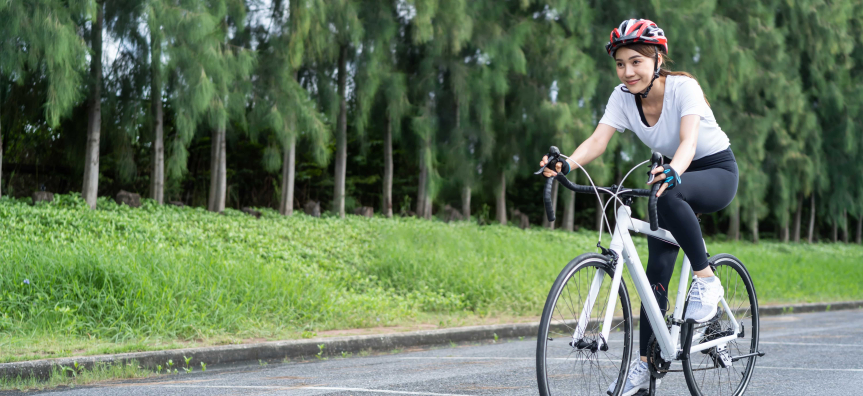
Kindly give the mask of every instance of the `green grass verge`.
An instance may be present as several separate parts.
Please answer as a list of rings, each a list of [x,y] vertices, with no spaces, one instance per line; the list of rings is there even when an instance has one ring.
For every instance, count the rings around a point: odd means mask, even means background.
[[[0,391],[16,390],[20,391],[41,390],[62,387],[74,388],[74,387],[112,380],[133,379],[139,379],[153,376],[158,374],[139,366],[133,361],[126,364],[113,364],[99,363],[88,369],[81,367],[55,367],[47,379],[39,380],[34,377],[0,378]]]
[[[551,283],[568,260],[585,251],[595,251],[596,232],[569,233],[465,223],[451,224],[414,219],[316,218],[299,215],[287,218],[265,209],[260,220],[228,208],[223,216],[195,208],[160,207],[146,199],[142,208],[133,209],[100,199],[99,210],[89,211],[78,196],[58,196],[54,203],[31,206],[24,201],[0,199],[0,353],[0,361],[158,349],[270,339],[302,338],[324,330],[424,323],[449,325],[498,316],[538,316]],[[766,242],[758,245],[707,241],[712,254],[728,252],[739,256],[753,274],[761,303],[835,301],[863,299],[863,271],[858,271],[863,248],[855,245],[795,245]],[[646,240],[635,238],[639,253],[646,265]]]

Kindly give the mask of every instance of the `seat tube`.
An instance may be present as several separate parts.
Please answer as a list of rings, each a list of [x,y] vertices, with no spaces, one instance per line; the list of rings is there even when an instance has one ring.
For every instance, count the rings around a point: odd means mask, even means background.
[[[681,320],[684,313],[684,309],[688,287],[688,283],[691,276],[691,263],[688,257],[684,255],[680,275],[678,290],[673,314],[673,318],[677,321]],[[680,325],[673,325],[671,328],[671,335],[672,343],[676,344],[680,334]]]

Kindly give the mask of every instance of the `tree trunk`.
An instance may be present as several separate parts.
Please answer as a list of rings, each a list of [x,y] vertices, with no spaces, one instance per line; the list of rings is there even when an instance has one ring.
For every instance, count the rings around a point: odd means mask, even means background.
[[[220,136],[218,128],[212,130],[211,145],[211,154],[210,161],[211,159],[210,176],[210,185],[208,199],[208,211],[215,211],[215,204],[218,187],[218,177],[217,177],[219,170],[218,164],[219,150],[218,151]]]
[[[295,166],[296,135],[292,134],[288,139],[283,148],[283,164],[282,175],[281,198],[279,208],[280,215],[291,216],[293,212],[294,194]]]
[[[346,150],[347,143],[346,138],[346,121],[347,113],[345,93],[346,79],[346,60],[348,53],[348,45],[341,45],[338,63],[338,84],[339,106],[339,113],[337,123],[337,145],[335,171],[335,178],[333,212],[337,213],[343,219],[345,215],[345,190],[346,168],[347,155]]]
[[[784,221],[783,219],[783,223],[781,227],[780,232],[781,241],[784,243],[788,243],[789,241],[790,233],[789,222],[786,215]]]
[[[815,220],[816,209],[815,204],[815,193],[813,192],[810,196],[810,215],[808,231],[808,238],[807,240],[809,244],[813,243],[814,232]]]
[[[863,213],[862,213],[858,215],[857,227],[856,238],[856,243],[859,244],[863,243]]]
[[[727,235],[727,239],[731,241],[738,241],[740,238],[740,208],[738,200],[734,200],[732,204],[733,205],[729,223],[729,227]]]
[[[552,209],[555,214],[556,212],[556,206],[557,202],[558,190],[559,183],[553,183],[552,194]],[[543,216],[543,227],[553,230],[555,229],[555,223],[548,220],[547,216]]]
[[[842,239],[845,244],[849,243],[849,233],[848,220],[847,209],[843,209],[842,224],[843,237]]]
[[[565,194],[565,205],[564,210],[563,229],[570,232],[574,231],[574,217],[576,194],[574,191],[566,191]]]
[[[795,213],[794,222],[794,230],[793,239],[794,243],[800,243],[800,233],[803,204],[804,198],[801,193],[798,197],[798,201],[797,208]]]
[[[393,165],[392,128],[390,116],[387,114],[384,142],[384,149],[385,161],[383,193],[383,211],[387,218],[393,218],[393,213],[392,187],[393,179]]]
[[[91,28],[91,47],[93,52],[91,60],[91,92],[88,115],[88,121],[87,138],[82,196],[91,209],[95,209],[97,200],[100,151],[101,112],[102,56],[102,30],[104,15],[104,6],[101,2],[97,2],[97,17]]]
[[[224,126],[220,130],[221,135],[219,145],[219,191],[217,205],[218,212],[223,212],[226,206],[227,193],[226,172],[226,130]]]
[[[472,188],[469,186],[464,186],[462,190],[462,213],[465,220],[470,220],[471,210],[471,200]]]
[[[757,215],[753,213],[751,218],[750,221],[750,226],[752,234],[752,241],[755,245],[759,243],[759,221]]]
[[[432,219],[432,208],[433,200],[431,196],[431,190],[427,186],[426,191],[426,195],[424,199],[425,204],[424,213],[424,218],[428,220]]]
[[[506,206],[506,177],[504,172],[501,172],[500,177],[500,182],[498,192],[496,199],[496,220],[502,225],[507,225]]]
[[[424,154],[420,152],[420,169],[418,189],[417,192],[416,215],[417,217],[422,218],[424,217],[424,211],[426,207],[425,201],[427,184],[428,172],[424,158]]]
[[[214,156],[211,158],[210,171],[210,196],[208,209],[212,212],[220,213],[225,210],[225,203],[227,191],[226,179],[227,171],[225,168],[227,165],[225,155],[225,128],[220,126],[213,133],[213,142],[209,152]]]
[[[832,229],[832,242],[837,244],[838,240],[838,220],[833,220]]]
[[[151,34],[151,108],[154,119],[153,122],[153,167],[151,175],[151,198],[155,200],[160,205],[164,203],[164,139],[163,132],[164,112],[161,94],[162,90],[161,73],[161,35],[157,28]]]
[[[226,143],[225,138],[226,132],[223,126],[219,126],[214,130],[211,146],[211,174],[210,193],[208,209],[213,212],[219,213],[225,210],[227,188],[226,183]]]

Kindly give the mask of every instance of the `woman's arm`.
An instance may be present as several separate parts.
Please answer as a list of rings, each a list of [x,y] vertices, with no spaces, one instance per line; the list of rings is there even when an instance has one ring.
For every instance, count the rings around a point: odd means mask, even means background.
[[[680,134],[680,144],[672,160],[668,165],[676,171],[681,176],[690,166],[695,154],[698,138],[698,133],[700,125],[700,115],[691,114],[681,117]],[[657,196],[661,196],[669,184],[664,182],[658,191]],[[664,167],[659,167],[650,172],[656,174],[664,171]],[[654,179],[654,183],[665,179],[658,177]]]
[[[680,144],[672,160],[669,164],[679,175],[682,175],[690,165],[694,157],[696,149],[700,124],[700,115],[691,114],[681,117],[680,130]]]
[[[580,144],[567,161],[572,169],[577,168],[576,161],[583,167],[604,153],[608,143],[615,132],[614,128],[608,125],[600,123],[590,137]],[[556,176],[556,172],[550,169],[546,169],[543,174],[547,177],[551,177]],[[548,159],[545,155],[539,165],[544,166]],[[558,163],[556,167],[557,172],[561,172],[562,164]]]

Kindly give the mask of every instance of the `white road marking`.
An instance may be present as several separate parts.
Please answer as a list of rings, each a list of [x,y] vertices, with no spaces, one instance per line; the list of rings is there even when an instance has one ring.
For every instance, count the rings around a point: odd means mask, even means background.
[[[839,344],[817,343],[806,343],[784,342],[777,342],[761,341],[758,343],[763,344],[790,345],[812,346],[827,347],[863,347],[863,344]]]
[[[774,367],[755,365],[756,372],[759,369],[787,370],[793,370],[816,371],[829,371],[850,372],[863,372],[863,369],[837,369],[815,368],[804,368],[782,367]]]
[[[530,360],[534,362],[535,358],[505,357],[450,357],[401,357],[398,359],[407,360],[432,360],[436,359],[447,360],[445,359],[456,360],[458,359],[463,360]],[[777,367],[756,365],[756,369],[790,370],[830,371],[851,372],[863,372],[863,369],[841,369],[819,368],[806,368],[784,367]],[[576,360],[589,360],[587,359],[559,358],[549,359],[552,360],[571,361]],[[673,365],[680,366],[680,362],[673,362]],[[599,361],[603,362],[611,360],[605,359]]]
[[[300,390],[304,389],[315,390],[323,390],[342,391],[363,392],[406,395],[437,396],[469,396],[471,395],[422,392],[399,391],[376,389],[353,388],[339,387],[311,386],[233,386],[227,385],[223,386],[213,385],[163,385],[160,387],[175,388],[193,388],[238,389],[280,390]]]

